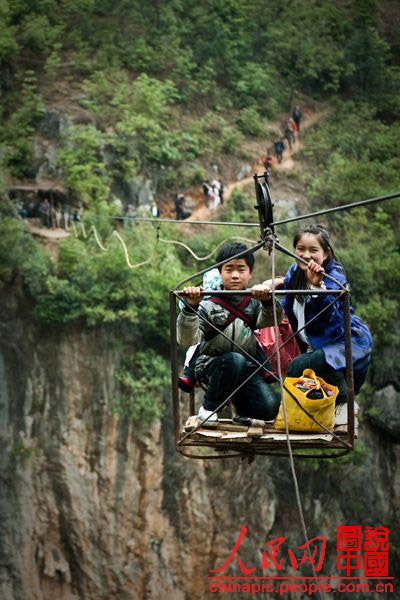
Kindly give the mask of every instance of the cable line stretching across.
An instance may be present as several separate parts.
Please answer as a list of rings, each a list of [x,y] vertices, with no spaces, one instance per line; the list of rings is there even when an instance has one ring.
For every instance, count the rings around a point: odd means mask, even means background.
[[[374,203],[392,199],[396,198],[400,196],[400,191],[392,194],[360,201],[336,207],[331,208],[300,216],[294,217],[279,221],[273,222],[271,226],[279,225],[296,221],[303,219],[311,218],[325,214],[336,212]]]
[[[271,223],[271,226],[275,226],[313,217],[334,212],[345,210],[400,197],[400,192],[396,192],[396,193],[364,200],[315,212],[297,216]],[[209,225],[226,226],[249,227],[260,227],[259,223],[253,223],[245,222],[241,223],[235,222],[211,221],[190,221],[186,220],[137,217],[114,216],[116,217],[109,217],[114,220],[124,220],[163,223],[171,223],[193,225]]]
[[[141,221],[145,222],[162,223],[174,223],[178,224],[201,225],[207,225],[230,226],[234,226],[241,227],[246,226],[251,227],[255,227],[259,228],[259,223],[244,223],[234,222],[212,221],[193,221],[173,219],[167,219],[144,217],[134,217],[114,216],[109,219],[118,220]]]

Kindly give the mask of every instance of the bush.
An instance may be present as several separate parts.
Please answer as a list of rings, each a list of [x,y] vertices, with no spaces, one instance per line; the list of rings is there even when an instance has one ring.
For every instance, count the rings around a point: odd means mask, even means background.
[[[169,382],[169,370],[164,359],[158,355],[153,350],[149,349],[133,355],[132,362],[128,367],[126,360],[123,365],[116,373],[116,379],[118,383],[119,392],[114,403],[114,411],[121,416],[126,417],[142,427],[148,426],[162,415],[163,409],[161,404],[163,389]]]
[[[258,137],[265,133],[265,128],[263,124],[260,116],[256,109],[252,107],[248,107],[240,110],[236,118],[236,123],[242,133]]]

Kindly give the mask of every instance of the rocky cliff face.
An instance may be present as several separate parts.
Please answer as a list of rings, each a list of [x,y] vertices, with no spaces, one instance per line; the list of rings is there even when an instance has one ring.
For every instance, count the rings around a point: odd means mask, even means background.
[[[292,549],[303,543],[288,460],[258,457],[253,465],[234,461],[189,461],[174,451],[172,422],[168,390],[160,391],[160,402],[167,404],[164,419],[146,432],[112,414],[115,357],[107,331],[74,328],[54,329],[36,326],[22,299],[5,293],[1,302],[0,407],[1,470],[0,507],[0,600],[134,600],[138,599],[192,600],[214,597],[208,590],[208,570],[222,566],[233,547],[243,523],[249,529],[238,554],[246,567],[257,567],[257,574],[274,574],[273,567],[260,572],[261,557],[267,541],[283,535]],[[303,461],[296,463],[309,537],[327,536],[327,547],[323,574],[335,575],[337,525],[385,526],[391,529],[390,574],[395,576],[399,565],[400,449],[394,434],[390,438],[377,421],[373,429],[364,418],[360,439],[366,450],[358,453],[360,462],[329,465]],[[285,574],[301,574],[290,568],[287,551],[282,549]],[[236,559],[225,573],[241,574]],[[364,598],[365,594],[350,593],[349,598]],[[231,599],[250,595],[231,593]],[[386,597],[399,597],[399,589]],[[300,592],[286,597],[303,598]],[[370,598],[383,596],[371,593]]]

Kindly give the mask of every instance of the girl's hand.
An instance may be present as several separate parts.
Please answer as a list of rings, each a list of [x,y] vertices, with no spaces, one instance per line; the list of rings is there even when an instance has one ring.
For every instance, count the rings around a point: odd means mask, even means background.
[[[308,263],[306,274],[308,280],[310,284],[314,286],[319,287],[323,279],[324,274],[323,273],[323,267],[311,259]]]
[[[202,287],[193,286],[189,286],[184,288],[183,291],[186,296],[186,302],[190,305],[195,306],[199,304],[200,302],[201,296],[201,292],[203,291]]]
[[[284,284],[284,277],[282,276],[277,276],[273,279],[265,280],[262,284],[268,286],[271,290],[274,289],[280,289]]]
[[[260,300],[265,301],[269,300],[270,296],[271,288],[264,283],[262,284],[258,284],[253,286],[250,291],[252,296]]]

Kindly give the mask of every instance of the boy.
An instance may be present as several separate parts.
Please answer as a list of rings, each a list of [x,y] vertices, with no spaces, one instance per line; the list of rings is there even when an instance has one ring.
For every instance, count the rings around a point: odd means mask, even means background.
[[[198,354],[195,364],[196,379],[206,388],[203,405],[199,411],[198,418],[210,425],[218,425],[218,413],[213,413],[228,396],[257,369],[257,365],[241,352],[241,348],[260,362],[264,362],[265,358],[253,333],[255,329],[274,325],[272,302],[270,296],[270,287],[261,283],[252,287],[250,291],[252,297],[240,295],[229,296],[228,300],[209,297],[201,301],[201,287],[192,286],[184,288],[187,303],[228,337],[227,339],[196,314],[188,307],[184,307],[178,317],[177,324],[178,343],[187,347],[199,343]],[[263,377],[264,370],[260,370],[235,394],[233,401],[239,415],[264,420],[272,420],[278,412],[279,402]],[[230,243],[221,247],[216,256],[216,262],[227,261],[219,268],[223,289],[235,291],[247,289],[254,266],[254,256],[250,253],[238,258],[230,258],[247,249],[246,245],[241,243]],[[282,318],[282,309],[277,302],[278,323]]]

